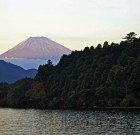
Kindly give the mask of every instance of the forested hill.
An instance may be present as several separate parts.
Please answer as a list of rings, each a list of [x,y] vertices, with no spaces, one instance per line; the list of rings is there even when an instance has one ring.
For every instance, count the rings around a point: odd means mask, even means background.
[[[5,82],[12,83],[22,78],[29,77],[34,78],[37,72],[37,71],[36,69],[32,69],[26,70],[16,65],[9,63],[6,62],[2,60],[0,60],[0,82]]]
[[[125,37],[125,41],[123,41],[119,44],[113,43],[109,45],[107,41],[102,45],[99,44],[95,49],[92,45],[91,48],[87,47],[82,51],[73,51],[70,55],[62,57],[58,65],[54,66],[49,60],[47,65],[39,66],[38,72],[34,80],[25,78],[27,79],[20,80],[14,84],[10,86],[6,84],[0,84],[4,87],[6,87],[7,91],[5,95],[1,96],[1,106],[20,107],[27,107],[50,108],[85,108],[85,109],[97,107],[129,107],[140,106],[140,38],[136,38],[134,33],[130,33]],[[3,93],[1,87],[0,89],[1,93]]]

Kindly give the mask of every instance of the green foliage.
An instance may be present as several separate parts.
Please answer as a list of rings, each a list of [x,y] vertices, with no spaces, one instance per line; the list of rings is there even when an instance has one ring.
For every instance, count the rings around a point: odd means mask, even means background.
[[[29,87],[30,88],[33,81],[32,79],[26,78],[24,79],[22,79],[11,85],[7,95],[7,102],[8,106],[13,107],[27,107],[28,103],[26,102],[28,102],[25,96],[25,92],[28,91]]]
[[[20,80],[14,84],[10,85],[10,90],[8,90],[7,94],[1,96],[2,99],[7,98],[7,105],[13,107],[25,107],[54,108],[82,108],[107,107],[119,107],[140,106],[140,38],[135,38],[136,34],[132,32],[125,37],[126,41],[123,41],[119,44],[113,43],[112,42],[110,46],[107,41],[103,44],[103,48],[100,43],[95,49],[93,46],[87,47],[82,51],[73,51],[70,55],[66,55],[62,56],[60,61],[55,67],[49,59],[47,64],[39,67],[38,72],[34,80],[25,78],[27,79]]]
[[[39,82],[33,82],[31,85],[31,86],[28,91],[25,92],[25,96],[27,100],[28,98],[28,106],[31,107],[45,108],[46,106],[46,92],[45,92],[43,83]]]
[[[48,77],[54,72],[54,67],[51,61],[52,60],[48,60],[48,63],[45,65],[43,65],[39,66],[39,67],[36,77],[35,75],[35,80],[38,81],[42,82],[46,82]]]
[[[9,88],[9,85],[6,83],[0,83],[0,106],[4,106],[2,107],[6,106],[6,99]]]

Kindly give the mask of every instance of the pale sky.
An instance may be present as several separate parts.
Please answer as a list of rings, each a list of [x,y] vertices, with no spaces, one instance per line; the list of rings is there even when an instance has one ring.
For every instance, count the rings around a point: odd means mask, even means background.
[[[140,37],[140,0],[0,0],[0,54],[7,50],[16,45],[20,42],[31,36],[45,36],[52,39],[57,42],[73,50],[78,50],[82,49],[86,46],[97,45],[97,43],[102,43],[107,40],[108,41],[119,42],[121,39],[121,37],[130,32],[135,31]]]

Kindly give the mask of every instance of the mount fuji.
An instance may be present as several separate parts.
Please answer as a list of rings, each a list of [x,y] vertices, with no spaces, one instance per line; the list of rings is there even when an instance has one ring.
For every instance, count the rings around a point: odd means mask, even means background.
[[[38,68],[38,66],[46,63],[48,59],[53,60],[51,61],[55,64],[57,64],[60,59],[62,55],[66,54],[67,55],[71,53],[71,50],[61,45],[46,37],[31,37],[26,40],[20,43],[16,46],[4,53],[0,55],[0,59],[4,60],[7,62],[9,62],[17,65],[22,67],[26,69],[34,68]]]

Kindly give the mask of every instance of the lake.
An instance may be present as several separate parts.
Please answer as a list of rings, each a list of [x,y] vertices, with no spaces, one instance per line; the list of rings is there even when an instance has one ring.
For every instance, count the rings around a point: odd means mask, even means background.
[[[62,110],[46,110],[26,109],[0,109],[0,135],[140,135],[140,115],[139,111],[135,111],[131,112],[127,111],[84,111]]]

